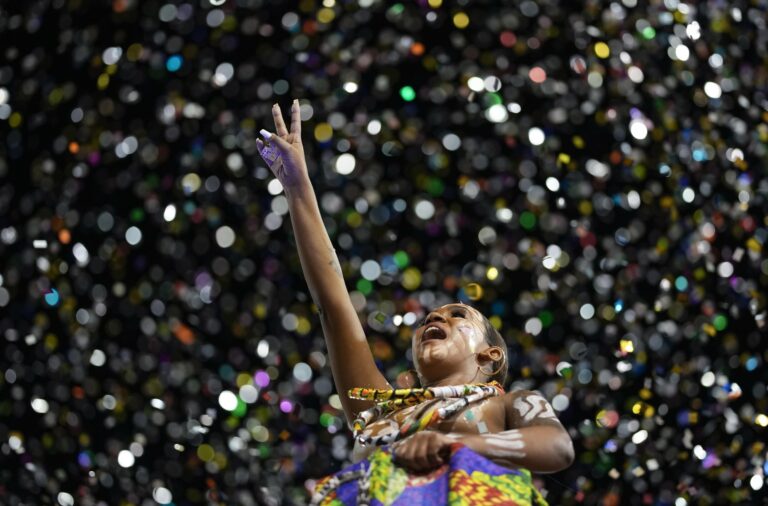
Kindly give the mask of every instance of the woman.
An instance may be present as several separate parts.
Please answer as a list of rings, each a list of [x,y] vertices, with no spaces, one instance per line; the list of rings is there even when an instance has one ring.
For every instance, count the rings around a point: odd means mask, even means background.
[[[318,307],[334,379],[348,425],[355,431],[354,465],[318,483],[312,502],[322,504],[380,503],[385,504],[523,504],[546,503],[531,483],[530,471],[544,473],[560,471],[573,463],[573,443],[548,402],[534,391],[503,392],[507,366],[507,349],[502,338],[480,312],[464,304],[449,304],[430,311],[413,336],[412,347],[415,369],[424,388],[394,390],[376,366],[362,327],[349,297],[335,251],[325,230],[307,168],[302,145],[299,101],[293,100],[290,132],[285,125],[278,104],[272,109],[276,133],[261,131],[267,142],[256,140],[260,153],[284,188],[303,270],[313,299]]]

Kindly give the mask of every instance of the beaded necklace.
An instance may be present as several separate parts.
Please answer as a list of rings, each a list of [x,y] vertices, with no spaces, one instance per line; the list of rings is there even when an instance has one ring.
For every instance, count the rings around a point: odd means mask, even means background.
[[[426,429],[452,416],[471,403],[503,394],[505,389],[498,382],[494,381],[488,383],[484,383],[431,387],[423,388],[389,389],[355,388],[349,390],[348,394],[351,399],[375,401],[376,405],[359,413],[353,424],[354,437],[363,445],[386,445],[405,438],[416,432]],[[453,399],[441,407],[433,406],[418,419],[403,424],[398,431],[376,436],[362,436],[362,431],[373,420],[405,407],[413,406],[430,399]]]

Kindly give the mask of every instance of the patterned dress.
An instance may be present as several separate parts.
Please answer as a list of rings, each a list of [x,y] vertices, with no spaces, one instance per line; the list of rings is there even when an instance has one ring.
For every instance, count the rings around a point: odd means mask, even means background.
[[[470,404],[504,392],[500,385],[494,383],[420,389],[381,390],[365,389],[352,389],[349,397],[376,401],[377,405],[363,413],[354,422],[356,441],[377,446],[374,452],[363,460],[319,481],[316,485],[312,500],[313,505],[349,506],[354,505],[448,505],[453,506],[468,505],[547,506],[546,501],[533,484],[530,471],[523,469],[510,469],[503,467],[480,455],[460,443],[453,443],[450,448],[450,456],[446,463],[427,474],[410,472],[394,463],[390,444],[416,432],[433,426]],[[417,420],[412,420],[384,437],[365,436],[363,431],[368,423],[383,415],[425,400],[438,398],[453,399],[439,409],[429,410]]]

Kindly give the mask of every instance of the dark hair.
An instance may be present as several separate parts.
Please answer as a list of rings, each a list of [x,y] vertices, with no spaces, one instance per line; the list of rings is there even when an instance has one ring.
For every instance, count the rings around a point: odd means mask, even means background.
[[[503,355],[500,360],[492,362],[491,371],[499,371],[488,379],[490,381],[497,381],[504,387],[507,378],[508,370],[508,356],[509,352],[505,340],[498,331],[491,323],[487,317],[478,311],[483,318],[485,341],[491,346],[499,346],[503,351]]]

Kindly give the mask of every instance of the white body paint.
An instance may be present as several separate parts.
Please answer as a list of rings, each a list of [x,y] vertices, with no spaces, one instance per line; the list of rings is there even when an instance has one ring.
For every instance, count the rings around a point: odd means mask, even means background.
[[[541,396],[537,394],[531,394],[524,397],[519,397],[514,401],[513,405],[518,411],[525,421],[528,422],[536,418],[557,418],[551,405]]]
[[[516,429],[511,429],[500,433],[486,434],[481,435],[485,444],[485,454],[490,457],[505,459],[512,458],[523,458],[527,455],[524,450],[526,446],[520,431]],[[459,441],[464,437],[468,436],[468,434],[448,433],[444,435],[453,441]]]
[[[489,434],[482,436],[486,445],[486,455],[499,458],[522,458],[526,456],[525,450],[525,443],[519,430],[514,429],[494,434]]]

